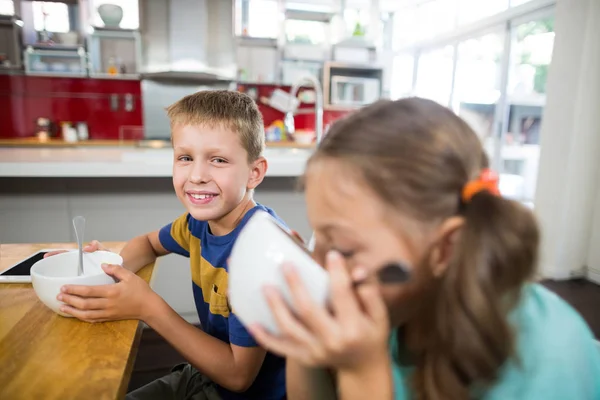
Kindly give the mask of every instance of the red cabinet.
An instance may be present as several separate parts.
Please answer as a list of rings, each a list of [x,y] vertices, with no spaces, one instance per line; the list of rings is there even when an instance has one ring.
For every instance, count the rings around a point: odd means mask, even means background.
[[[37,117],[49,118],[57,127],[62,121],[79,122],[87,122],[90,139],[118,139],[121,126],[143,126],[141,90],[140,82],[136,80],[121,80],[27,76],[23,75],[0,75],[0,138],[34,137]]]

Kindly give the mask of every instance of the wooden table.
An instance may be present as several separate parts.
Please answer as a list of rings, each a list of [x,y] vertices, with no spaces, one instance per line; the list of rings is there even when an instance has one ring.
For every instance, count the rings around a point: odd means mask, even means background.
[[[0,284],[0,399],[9,400],[28,399],[59,399],[63,400],[82,399],[115,399],[124,398],[132,370],[143,324],[132,320],[92,324],[57,315],[40,302],[30,284]],[[39,250],[46,248],[74,248],[75,244],[9,244],[0,246],[0,271]],[[154,268],[153,264],[139,270],[138,274],[149,282]],[[117,253],[125,244],[120,242],[106,242],[106,246]]]

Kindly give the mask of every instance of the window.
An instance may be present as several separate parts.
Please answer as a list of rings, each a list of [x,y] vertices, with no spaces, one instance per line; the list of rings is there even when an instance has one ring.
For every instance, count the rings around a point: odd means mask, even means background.
[[[532,0],[510,0],[510,5],[511,7],[515,7],[526,3]]]
[[[286,41],[292,43],[318,45],[323,44],[326,40],[326,32],[327,26],[325,23],[316,21],[292,20],[286,20],[285,27]]]
[[[509,7],[508,0],[458,0],[458,23],[463,24],[470,23],[499,13],[506,10]]]
[[[64,3],[52,2],[32,1],[34,29],[37,31],[41,31],[45,30],[51,32],[70,32],[69,13],[68,6]]]
[[[410,45],[418,40],[417,32],[418,22],[416,18],[417,7],[405,7],[395,12],[393,16],[393,43],[394,49],[398,49],[405,45]]]
[[[435,0],[420,4],[417,10],[417,35],[420,40],[430,39],[440,34],[451,31],[455,28],[456,16],[456,0]]]
[[[508,120],[502,138],[501,158],[500,162],[502,173],[519,183],[520,190],[515,193],[515,197],[524,201],[532,201],[534,197],[537,179],[540,148],[540,131],[545,100],[547,75],[552,56],[554,41],[554,19],[550,17],[530,21],[511,27],[512,39],[512,50],[510,60],[507,94]]]
[[[235,21],[236,25],[235,30],[237,36],[246,36],[260,38],[277,38],[280,31],[279,27],[281,19],[278,2],[278,0],[236,0],[235,5]],[[246,16],[243,14],[247,10],[247,26],[244,26]],[[247,3],[247,9],[245,8],[243,3]]]
[[[431,99],[445,106],[449,105],[452,88],[453,70],[454,46],[445,46],[447,47],[437,49],[420,54],[417,73],[416,92],[417,96]]]
[[[403,97],[407,97],[412,94],[414,70],[414,56],[411,54],[400,54],[402,55],[395,56],[393,60],[391,90],[390,94],[392,99],[397,99]]]
[[[504,33],[491,33],[483,36],[466,40],[459,44],[453,96],[453,108],[471,127],[477,133],[486,149],[489,157],[494,157],[495,118],[497,106],[501,92],[501,80],[502,58],[504,50]]]
[[[119,26],[121,29],[130,29],[135,30],[139,28],[139,9],[138,0],[91,0],[90,2],[92,21],[92,25],[100,27],[105,26],[97,10],[102,4],[113,4],[122,7],[123,11],[123,18]]]
[[[0,15],[14,15],[14,8],[13,1],[11,0],[0,0]]]

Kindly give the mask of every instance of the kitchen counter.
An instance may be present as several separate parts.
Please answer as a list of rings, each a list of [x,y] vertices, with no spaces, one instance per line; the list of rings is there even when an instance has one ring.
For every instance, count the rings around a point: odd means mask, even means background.
[[[114,140],[110,139],[96,140],[92,139],[83,141],[71,142],[53,138],[48,140],[43,141],[35,137],[28,137],[26,138],[0,139],[0,147],[49,148],[54,148],[67,147],[71,148],[92,147],[115,147],[117,146],[126,148],[139,146],[141,142],[147,142],[151,140]],[[266,148],[297,148],[299,149],[314,148],[314,144],[305,144],[288,141],[283,141],[279,142],[267,142]],[[166,139],[167,147],[171,146]],[[153,143],[146,147],[154,147]],[[162,140],[155,142],[163,142]]]
[[[125,395],[141,335],[142,323],[134,320],[92,324],[57,315],[39,301],[31,284],[0,284],[0,364],[2,368],[0,375],[0,398],[7,399],[103,399],[120,399]],[[0,248],[0,271],[43,248],[75,248],[75,244],[2,244]],[[153,263],[138,272],[147,282],[151,280],[154,268]],[[125,244],[118,242],[105,242],[106,247],[117,253]]]
[[[168,148],[155,149],[126,146],[92,146],[88,147],[57,147],[53,148],[31,147],[0,147],[0,177],[12,178],[16,177],[61,178],[106,177],[170,177],[172,173],[172,149]],[[267,177],[297,177],[303,173],[306,162],[312,153],[312,149],[306,148],[267,147],[264,154],[269,164]]]

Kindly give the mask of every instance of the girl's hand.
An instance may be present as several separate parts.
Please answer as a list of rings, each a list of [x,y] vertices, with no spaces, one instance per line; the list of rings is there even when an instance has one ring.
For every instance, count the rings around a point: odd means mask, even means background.
[[[93,240],[87,245],[83,247],[83,251],[88,253],[93,252],[100,250],[107,250],[99,241],[95,240]],[[64,253],[70,251],[68,250],[57,250],[55,251],[49,252],[44,255],[44,258],[50,257],[59,254]]]
[[[117,279],[118,283],[110,285],[94,286],[66,285],[62,287],[57,299],[65,303],[61,308],[62,312],[69,314],[81,320],[89,322],[100,322],[112,320],[121,320],[128,319],[145,320],[150,311],[152,298],[158,296],[145,281],[134,273],[118,265],[103,264],[102,267],[105,272]]]
[[[387,310],[375,282],[368,280],[354,290],[353,281],[363,280],[367,274],[363,268],[355,268],[351,278],[346,268],[343,258],[336,252],[330,252],[327,256],[326,266],[330,274],[331,282],[331,312],[314,304],[293,267],[285,265],[284,273],[292,295],[295,313],[287,306],[278,290],[266,287],[265,293],[270,307],[274,315],[281,333],[279,336],[274,336],[259,326],[250,327],[251,332],[259,343],[268,350],[293,359],[302,364],[313,367],[327,367],[349,371],[368,369],[375,365],[389,365],[388,346],[389,325]]]

